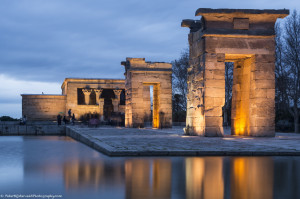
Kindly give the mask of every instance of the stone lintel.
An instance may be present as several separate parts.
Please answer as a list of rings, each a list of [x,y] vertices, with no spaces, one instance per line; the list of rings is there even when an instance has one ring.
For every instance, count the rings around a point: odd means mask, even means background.
[[[289,13],[289,10],[284,9],[280,10],[267,10],[245,9],[217,9],[199,8],[196,12],[196,16],[202,16],[200,24],[202,30],[202,34],[212,34],[227,35],[229,34],[234,35],[238,34],[243,35],[253,35],[264,36],[275,35],[274,29],[274,25],[277,19],[286,17]],[[183,27],[188,27],[193,26],[192,20],[184,20]]]
[[[290,14],[288,9],[277,9],[279,10],[273,9],[218,9],[204,8],[200,8],[196,10],[195,16],[200,16],[216,15],[226,17],[239,14],[248,15],[263,15],[261,14],[268,15],[277,15],[277,18],[284,17]]]
[[[146,63],[145,58],[128,58],[127,56],[126,61],[121,61],[121,65],[125,66],[126,71],[130,69],[137,69],[139,70],[143,68],[145,70],[155,70],[168,69],[172,69],[172,65],[170,63],[162,62],[147,62]]]
[[[61,87],[62,88],[64,88],[68,83],[85,84],[101,84],[105,85],[106,84],[121,84],[119,85],[125,84],[125,79],[110,79],[100,78],[102,79],[96,78],[65,78],[65,79]]]
[[[149,68],[151,69],[143,68],[131,68],[133,69],[128,69],[128,71],[132,71],[136,72],[140,71],[145,72],[168,72],[168,71],[172,72],[172,69],[163,69]]]

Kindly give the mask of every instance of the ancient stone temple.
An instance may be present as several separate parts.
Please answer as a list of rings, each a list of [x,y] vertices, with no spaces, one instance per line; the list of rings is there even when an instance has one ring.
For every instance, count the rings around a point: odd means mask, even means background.
[[[98,115],[100,120],[109,121],[118,118],[123,120],[127,127],[144,127],[146,123],[150,123],[155,128],[172,126],[172,81],[171,83],[172,69],[171,64],[159,62],[145,62],[145,58],[128,58],[121,64],[125,66],[125,79],[102,79],[80,78],[66,78],[61,87],[62,91],[62,95],[30,94],[22,94],[22,114],[27,116],[27,120],[56,120],[57,115],[67,115],[70,108],[73,115],[73,112],[78,120],[88,114]],[[153,97],[153,106],[151,109],[151,93]],[[150,87],[153,87],[153,91],[150,93]]]
[[[103,120],[110,120],[114,114],[116,115],[125,114],[125,80],[119,79],[112,79],[66,78],[61,87],[62,91],[62,95],[52,95],[22,94],[22,111],[23,115],[26,115],[29,120],[56,120],[56,116],[59,114],[68,116],[68,110],[71,109],[71,112],[74,113],[76,118],[79,119],[87,114],[96,114],[101,116]]]
[[[223,136],[222,117],[222,108],[225,102],[225,62],[234,62],[232,97],[232,123],[231,134],[236,135],[259,136],[275,136],[275,130],[275,43],[274,38],[275,34],[274,27],[277,18],[283,18],[289,14],[289,10],[261,10],[239,9],[211,9],[201,8],[196,11],[196,16],[201,16],[201,20],[182,20],[182,27],[186,27],[190,28],[190,33],[188,37],[190,48],[190,66],[188,69],[187,115],[185,133],[188,134],[206,136]]]
[[[172,65],[168,63],[154,62],[145,62],[145,58],[127,58],[125,62],[120,63],[125,66],[125,85],[126,95],[125,118],[125,127],[144,127],[144,121],[150,116],[146,116],[145,111],[149,107],[149,103],[150,97],[144,93],[149,93],[148,91],[150,86],[154,87],[153,88],[153,100],[152,127],[157,128],[172,127]]]

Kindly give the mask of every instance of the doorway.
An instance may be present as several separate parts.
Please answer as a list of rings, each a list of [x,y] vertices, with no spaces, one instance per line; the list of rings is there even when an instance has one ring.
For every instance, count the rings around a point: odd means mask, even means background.
[[[233,54],[225,54],[226,62],[233,62],[233,68],[232,91],[231,114],[231,135],[250,135],[250,113],[251,105],[253,101],[250,97],[251,87],[251,72],[251,67],[254,63],[253,59],[253,55]]]
[[[160,109],[159,105],[160,99],[160,84],[158,83],[143,83],[143,92],[144,112],[144,126],[147,127],[152,126],[152,128],[157,128],[161,127],[161,122],[165,119],[163,118],[162,117],[162,113],[160,113]]]

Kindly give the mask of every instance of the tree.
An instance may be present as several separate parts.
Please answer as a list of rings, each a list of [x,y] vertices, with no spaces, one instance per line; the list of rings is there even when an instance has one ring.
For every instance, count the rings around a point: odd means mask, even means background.
[[[187,69],[189,66],[189,53],[188,49],[185,49],[181,54],[180,58],[172,62],[172,67],[173,71],[172,78],[173,101],[176,100],[176,111],[180,112],[182,111],[186,111],[186,104],[187,84]],[[176,99],[175,97],[176,94]]]
[[[20,121],[17,119],[13,118],[9,116],[1,116],[0,119],[0,121]]]
[[[285,26],[285,30],[283,38],[284,45],[283,52],[284,57],[283,61],[288,70],[288,74],[289,86],[287,90],[290,97],[289,101],[291,102],[292,107],[291,111],[294,117],[295,132],[299,134],[299,110],[298,108],[300,100],[299,101],[300,93],[300,15],[294,10],[292,14],[286,18]]]
[[[230,126],[231,122],[231,113],[232,95],[233,75],[233,62],[225,62],[225,104],[223,108],[223,122],[225,126]]]
[[[275,68],[275,96],[276,118],[276,122],[280,121],[281,120],[289,120],[291,115],[290,110],[289,112],[290,106],[289,99],[290,83],[289,72],[287,67],[285,67],[284,60],[284,48],[282,34],[282,30],[283,24],[279,22],[277,22],[275,26],[276,37],[275,38],[276,46],[275,53],[276,57]]]

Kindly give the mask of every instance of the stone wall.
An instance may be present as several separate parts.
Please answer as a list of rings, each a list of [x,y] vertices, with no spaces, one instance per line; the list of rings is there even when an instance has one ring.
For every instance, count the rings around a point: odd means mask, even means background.
[[[26,125],[20,125],[20,122],[14,122],[6,121],[8,122],[0,121],[0,135],[2,136],[15,135],[66,135],[66,127],[67,126],[63,125],[58,126],[56,122],[44,121],[45,122],[34,121],[29,122],[29,120]]]
[[[23,94],[22,97],[22,116],[26,115],[27,119],[30,120],[56,120],[57,115],[62,112],[65,112],[66,106],[66,96],[64,95],[27,95]]]

